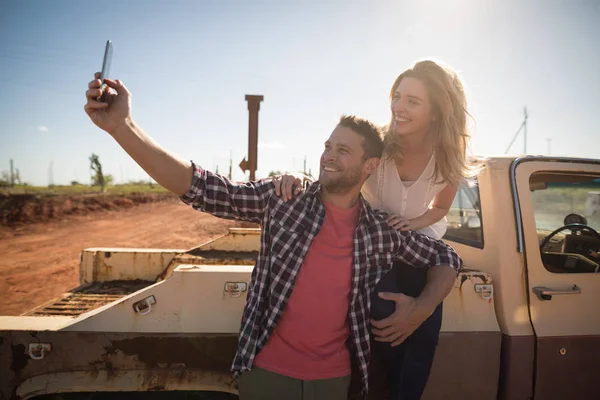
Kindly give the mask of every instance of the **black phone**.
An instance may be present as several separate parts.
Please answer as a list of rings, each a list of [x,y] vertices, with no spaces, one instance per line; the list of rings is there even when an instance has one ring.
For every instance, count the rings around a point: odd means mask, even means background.
[[[98,101],[103,101],[105,97],[105,94],[108,90],[104,81],[109,75],[111,66],[113,49],[111,40],[107,40],[105,49],[103,62],[101,71],[100,75],[101,85],[100,89],[102,90],[102,95],[97,98]]]

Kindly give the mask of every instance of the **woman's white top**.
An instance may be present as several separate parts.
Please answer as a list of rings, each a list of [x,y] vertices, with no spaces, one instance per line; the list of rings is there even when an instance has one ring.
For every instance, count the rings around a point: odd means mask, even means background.
[[[401,180],[394,159],[384,155],[378,168],[367,180],[361,190],[363,196],[373,208],[382,210],[392,214],[398,214],[407,219],[413,219],[422,215],[429,209],[436,195],[446,187],[447,183],[436,183],[434,178],[435,160],[433,155],[417,180],[413,182]],[[446,217],[430,226],[417,231],[438,240],[444,236],[447,228],[447,220]]]

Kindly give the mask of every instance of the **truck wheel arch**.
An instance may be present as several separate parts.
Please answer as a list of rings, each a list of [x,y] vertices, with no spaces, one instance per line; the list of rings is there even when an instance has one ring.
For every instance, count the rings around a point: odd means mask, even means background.
[[[237,389],[230,373],[190,369],[153,369],[151,370],[93,370],[58,372],[38,375],[25,380],[16,388],[15,398],[24,400],[46,395],[72,393],[97,392],[146,392],[169,391],[199,391],[227,393],[237,395]]]

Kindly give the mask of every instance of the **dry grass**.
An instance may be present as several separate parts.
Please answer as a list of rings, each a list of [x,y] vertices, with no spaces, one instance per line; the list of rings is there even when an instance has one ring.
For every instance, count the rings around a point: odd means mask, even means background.
[[[79,185],[72,185],[64,186],[58,185],[45,187],[24,185],[17,185],[13,188],[0,188],[0,194],[33,194],[42,196],[47,195],[76,195],[95,194],[102,193],[99,186]],[[105,187],[105,193],[112,194],[124,195],[132,193],[159,193],[168,192],[164,188],[157,184],[139,183],[129,184],[109,185]]]

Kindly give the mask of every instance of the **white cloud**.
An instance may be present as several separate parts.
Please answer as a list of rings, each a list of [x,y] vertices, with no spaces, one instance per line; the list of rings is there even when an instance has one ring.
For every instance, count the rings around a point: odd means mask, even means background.
[[[260,143],[258,144],[258,148],[265,149],[280,149],[284,148],[284,145],[278,142],[273,142],[271,143]]]
[[[41,132],[46,132],[50,129],[47,126],[41,125],[37,127],[37,130]]]

